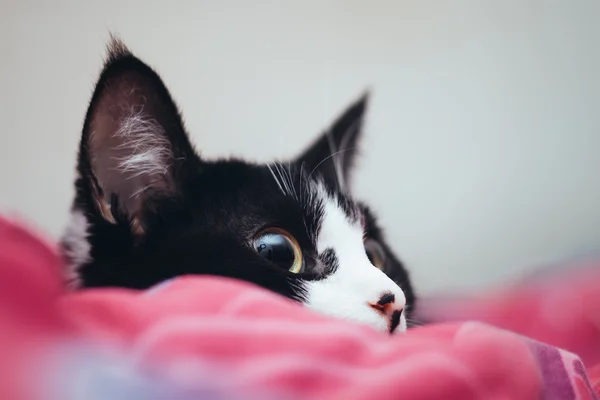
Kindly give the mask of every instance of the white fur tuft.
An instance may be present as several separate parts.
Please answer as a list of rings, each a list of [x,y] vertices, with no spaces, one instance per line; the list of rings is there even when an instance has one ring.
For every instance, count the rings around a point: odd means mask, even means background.
[[[156,120],[146,118],[143,112],[136,112],[125,118],[124,118],[114,136],[122,138],[123,143],[117,146],[117,150],[124,151],[127,155],[116,159],[119,163],[117,168],[122,172],[127,174],[129,179],[144,175],[166,175],[172,158],[172,153],[168,139],[163,128]]]
[[[84,214],[79,210],[72,210],[71,217],[65,231],[63,238],[63,243],[64,255],[66,256],[68,264],[65,272],[67,283],[70,287],[75,287],[79,285],[79,268],[83,265],[91,261],[90,250],[91,252],[91,246],[88,240],[89,235],[88,230],[89,224]]]

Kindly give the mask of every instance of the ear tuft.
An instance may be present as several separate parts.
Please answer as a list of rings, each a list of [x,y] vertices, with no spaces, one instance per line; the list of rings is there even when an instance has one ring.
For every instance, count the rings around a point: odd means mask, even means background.
[[[108,65],[122,58],[132,57],[133,55],[121,39],[117,36],[111,33],[109,42],[107,46],[107,55],[105,65]]]

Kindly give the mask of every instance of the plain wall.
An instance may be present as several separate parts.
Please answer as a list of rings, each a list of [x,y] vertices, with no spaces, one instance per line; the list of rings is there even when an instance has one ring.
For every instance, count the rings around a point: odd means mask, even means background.
[[[544,263],[600,249],[600,1],[306,1],[174,1],[169,5],[164,1],[0,1],[0,211],[17,211],[57,238],[66,220],[73,192],[74,162],[83,118],[102,60],[110,31],[118,33],[136,54],[158,69],[180,105],[195,143],[206,157],[237,155],[258,161],[292,156],[309,143],[345,105],[369,87],[373,94],[362,155],[354,179],[354,195],[374,206],[394,248],[411,270],[420,293],[476,288],[513,278]]]

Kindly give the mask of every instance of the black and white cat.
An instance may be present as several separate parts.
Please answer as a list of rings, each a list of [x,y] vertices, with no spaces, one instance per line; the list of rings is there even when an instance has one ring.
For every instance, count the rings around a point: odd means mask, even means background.
[[[70,268],[72,285],[83,287],[114,286],[133,288],[146,288],[175,276],[189,274],[209,274],[245,280],[302,303],[322,313],[363,323],[391,332],[405,331],[408,306],[413,306],[414,297],[408,274],[386,244],[372,214],[366,206],[352,199],[346,188],[368,100],[366,94],[350,106],[312,146],[296,159],[288,162],[259,165],[237,160],[206,161],[195,152],[188,138],[178,109],[157,73],[137,58],[116,38],[109,44],[109,55],[92,97],[83,127],[77,168],[76,191],[71,220],[63,239],[63,246]]]

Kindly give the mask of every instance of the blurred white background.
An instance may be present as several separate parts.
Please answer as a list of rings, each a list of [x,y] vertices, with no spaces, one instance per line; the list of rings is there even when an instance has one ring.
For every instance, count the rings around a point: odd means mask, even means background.
[[[355,196],[368,201],[379,214],[393,246],[411,270],[420,293],[476,288],[513,278],[544,263],[600,250],[600,1],[518,0],[474,1],[172,1],[33,1],[0,0],[0,210],[20,213],[55,237],[60,234],[70,207],[77,144],[86,107],[101,66],[109,31],[117,32],[137,55],[159,70],[180,105],[195,143],[205,156],[239,155],[257,161],[294,155],[320,132],[344,106],[369,86],[373,93],[363,152],[354,182]]]

